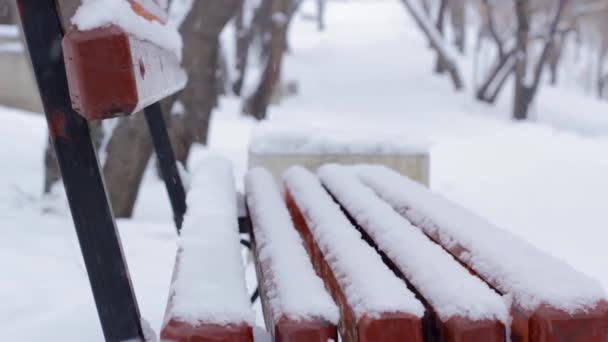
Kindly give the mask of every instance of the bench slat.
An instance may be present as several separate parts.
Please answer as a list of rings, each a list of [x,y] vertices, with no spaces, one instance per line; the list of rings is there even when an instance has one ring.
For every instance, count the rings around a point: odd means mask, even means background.
[[[62,45],[73,109],[89,120],[99,120],[134,113],[184,88],[187,81],[187,75],[180,65],[181,39],[175,28],[164,23],[163,9],[153,0],[131,0],[127,2],[102,1],[83,3],[72,20],[74,24],[64,37]]]
[[[321,277],[340,308],[341,316],[340,333],[343,341],[375,341],[384,336],[391,336],[391,340],[422,341],[422,331],[420,319],[424,314],[424,307],[407,288],[404,283],[392,273],[373,249],[362,240],[361,236],[342,213],[339,207],[325,191],[316,177],[311,173],[300,167],[293,167],[285,173],[287,204],[296,228],[300,232],[315,269]]]
[[[345,212],[368,239],[368,242],[378,249],[392,268],[406,280],[426,305],[426,314],[424,322],[425,336],[442,341],[459,341],[470,339],[489,342],[505,341],[505,326],[509,315],[505,301],[486,284],[471,274],[450,255],[402,217],[358,180],[355,174],[348,168],[336,165],[327,165],[319,169],[318,173],[323,183],[342,206]]]
[[[326,342],[330,340],[337,341],[337,325],[339,318],[339,312],[331,297],[327,292],[322,281],[315,272],[298,233],[295,229],[279,190],[269,172],[263,169],[252,169],[246,176],[245,181],[248,209],[252,224],[253,248],[266,325],[276,342],[287,341]]]
[[[87,31],[81,31],[74,29],[67,33],[63,41],[63,46],[69,85],[73,108],[88,120],[100,120],[134,113],[180,90],[185,86],[187,79],[185,72],[181,69],[178,59],[172,52],[158,47],[149,42],[140,40],[128,34],[116,25]]]
[[[203,161],[193,172],[191,187],[188,197],[189,211],[185,216],[165,318],[160,339],[181,341],[204,340],[220,340],[250,342],[253,338],[254,313],[251,308],[246,287],[244,266],[242,262],[237,214],[237,199],[232,170],[230,163],[222,159],[211,158]]]
[[[563,336],[568,336],[568,341],[603,342],[608,339],[608,303],[605,293],[599,284],[561,261],[542,252],[526,242],[412,181],[386,168],[375,166],[354,167],[360,179],[396,210],[452,254],[456,258],[501,293],[510,296],[513,300],[511,311],[513,320],[511,330],[512,340],[518,342],[538,342],[563,341]]]

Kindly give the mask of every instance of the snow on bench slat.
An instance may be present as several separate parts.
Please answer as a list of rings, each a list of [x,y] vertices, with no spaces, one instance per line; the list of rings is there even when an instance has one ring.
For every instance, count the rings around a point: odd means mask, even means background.
[[[304,215],[314,239],[324,256],[337,279],[349,304],[358,320],[365,315],[375,315],[384,313],[399,312],[408,313],[419,318],[424,315],[424,308],[402,281],[395,276],[382,261],[379,255],[363,240],[361,235],[351,224],[341,211],[340,207],[336,204],[323,188],[315,175],[300,167],[293,167],[284,174],[287,190]]]
[[[246,287],[244,266],[242,261],[238,223],[236,193],[231,165],[228,161],[217,158],[207,158],[192,172],[191,189],[188,194],[188,211],[185,216],[179,244],[176,272],[171,288],[171,299],[166,317],[194,325],[201,324],[253,324],[254,317]]]
[[[181,61],[182,48],[183,42],[176,26],[171,23],[163,23],[156,21],[147,19],[137,14],[133,9],[131,4],[125,0],[84,0],[82,4],[77,10],[71,21],[79,30],[86,31],[112,25],[116,25],[125,31],[141,40],[148,41],[160,47],[172,51]],[[137,2],[141,5],[145,5],[145,2]],[[154,6],[146,6],[148,8]]]
[[[607,296],[598,283],[556,258],[544,253],[527,242],[502,229],[498,228],[488,221],[453,203],[387,168],[376,166],[356,166],[355,169],[360,179],[402,214],[449,250],[453,252],[483,278],[504,294],[511,295],[515,305],[524,311],[532,312],[544,304],[571,314],[592,309]]]
[[[305,249],[301,238],[295,229],[287,208],[278,188],[269,172],[258,167],[248,172],[245,181],[248,208],[252,220],[257,254],[261,264],[267,264],[272,274],[264,274],[267,281],[272,283],[269,302],[275,323],[284,316],[297,320],[302,319],[321,319],[337,325],[339,314],[337,307],[326,290],[322,281],[315,272]]]
[[[449,254],[423,234],[419,229],[414,227],[388,204],[376,196],[373,191],[361,183],[353,172],[345,167],[336,165],[328,165],[319,169],[318,174],[327,188],[396,265],[413,285],[430,304],[441,320],[445,322],[454,317],[466,318],[475,321],[499,321],[506,324],[508,320],[508,311],[505,301],[485,283],[471,274]]]

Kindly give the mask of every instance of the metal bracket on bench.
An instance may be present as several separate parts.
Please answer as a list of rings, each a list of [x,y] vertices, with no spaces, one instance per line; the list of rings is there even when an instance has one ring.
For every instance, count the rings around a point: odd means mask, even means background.
[[[52,140],[56,153],[76,230],[102,327],[106,341],[122,341],[134,339],[144,340],[139,309],[132,286],[112,211],[108,199],[94,146],[91,139],[88,122],[72,109],[62,49],[63,30],[55,0],[17,0],[18,7],[38,86],[41,96]]]

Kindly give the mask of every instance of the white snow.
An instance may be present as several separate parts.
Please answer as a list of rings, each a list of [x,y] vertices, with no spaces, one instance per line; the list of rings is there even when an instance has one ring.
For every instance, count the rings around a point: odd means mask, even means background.
[[[0,38],[6,38],[15,39],[19,37],[19,27],[16,25],[10,25],[0,24]]]
[[[577,271],[567,264],[554,257],[542,252],[530,244],[456,204],[387,168],[379,166],[356,166],[355,168],[361,180],[412,222],[431,236],[437,236],[443,246],[451,250],[464,248],[457,257],[466,262],[470,267],[504,294],[512,296],[514,303],[525,311],[532,311],[544,304],[573,313],[592,308],[601,300],[606,298],[605,292],[597,282]]]
[[[262,124],[253,131],[249,146],[250,152],[261,154],[335,154],[339,153],[352,154],[409,154],[424,153],[428,151],[428,147],[422,143],[405,140],[401,137],[388,135],[376,136],[369,135],[361,136],[356,136],[340,130],[316,127],[312,125],[301,125],[295,126],[271,124]]]
[[[292,167],[284,174],[286,187],[305,218],[309,229],[329,265],[343,292],[349,305],[358,319],[367,313],[371,315],[392,312],[399,312],[408,313],[421,318],[424,313],[424,307],[415,297],[402,280],[396,277],[392,272],[383,262],[377,252],[363,240],[361,234],[355,229],[342,212],[340,208],[324,189],[315,175],[300,167]]]
[[[112,25],[116,25],[141,40],[148,41],[158,46],[171,51],[181,60],[182,48],[182,39],[175,25],[171,22],[164,24],[157,21],[150,21],[135,13],[128,1],[120,0],[83,0],[82,4],[71,19],[72,23],[80,30],[85,31]]]
[[[249,213],[252,220],[258,256],[266,282],[265,286],[268,290],[269,304],[276,323],[283,315],[295,320],[320,319],[337,324],[339,319],[338,309],[324,286],[323,282],[315,272],[310,259],[305,249],[301,238],[294,226],[284,201],[274,180],[270,173],[264,169],[258,168],[247,172],[245,183]]]
[[[608,127],[607,123],[608,103],[561,87],[541,89],[534,108],[536,122],[514,123],[508,120],[512,98],[509,83],[494,107],[474,102],[473,86],[469,81],[464,92],[455,95],[449,81],[432,73],[436,56],[399,0],[370,1],[329,1],[326,13],[327,29],[319,34],[315,24],[296,13],[290,27],[290,52],[285,59],[284,78],[298,81],[299,94],[269,108],[269,123],[296,126],[311,125],[321,130],[338,131],[356,136],[398,136],[405,140],[431,142],[431,186],[433,190],[483,216],[544,251],[564,260],[579,270],[600,280],[608,290],[608,262],[605,196],[608,192]],[[48,128],[43,116],[0,106],[0,116],[5,124],[0,126],[0,160],[5,161],[0,171],[0,268],[3,272],[0,284],[0,332],[6,341],[104,341],[62,186],[58,184],[52,196],[42,196],[42,163]],[[156,175],[152,161],[143,182],[132,219],[119,219],[117,223],[141,312],[158,332],[162,322],[174,265],[177,238],[164,184]],[[208,148],[232,160],[238,188],[247,169],[248,141],[256,121],[238,114],[243,103],[233,97],[222,97],[212,117]],[[203,148],[196,146],[187,162],[191,171],[201,157]],[[250,264],[246,272],[251,294],[255,285],[255,272]],[[467,63],[462,63],[465,82],[473,77]],[[258,303],[256,323],[264,325]],[[557,126],[551,119],[557,116],[564,119]]]
[[[238,232],[237,209],[237,200],[232,169],[228,161],[218,158],[210,158],[201,162],[193,172],[191,187],[187,201],[188,207],[180,237],[176,271],[172,285],[171,297],[167,317],[195,325],[199,323],[226,324],[233,323],[237,324],[244,323],[253,324],[254,318],[245,284],[245,273],[241,258],[240,238]]]
[[[323,183],[349,213],[370,236],[384,253],[392,260],[405,276],[430,304],[443,322],[455,317],[465,318],[476,321],[487,320],[497,320],[507,325],[509,316],[506,302],[484,282],[474,276],[441,247],[433,242],[418,229],[414,227],[388,204],[377,197],[373,191],[361,183],[351,169],[344,166],[328,165],[319,168],[318,173]]]

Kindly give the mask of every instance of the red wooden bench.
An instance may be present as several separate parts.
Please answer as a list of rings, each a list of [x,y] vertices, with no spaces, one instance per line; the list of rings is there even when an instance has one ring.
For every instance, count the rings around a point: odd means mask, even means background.
[[[608,298],[600,285],[561,261],[544,253],[522,240],[408,179],[386,168],[374,166],[356,168],[359,178],[397,211],[449,252],[472,272],[488,283],[498,292],[511,298],[511,339],[515,342],[604,342],[608,340]]]
[[[366,240],[375,247],[383,256],[386,263],[407,282],[426,307],[426,314],[423,320],[426,340],[453,342],[460,341],[475,341],[498,342],[505,340],[505,327],[509,322],[506,300],[502,298],[480,279],[471,274],[450,255],[402,217],[358,180],[355,174],[345,167],[334,165],[326,165],[319,170],[319,175],[327,189],[342,206],[352,221],[361,231]]]
[[[283,204],[267,174],[258,170],[247,181],[252,236],[266,323],[276,341],[319,341],[335,338],[336,318],[328,292],[339,311],[338,331],[343,341],[501,341],[506,329],[514,342],[608,342],[608,301],[601,286],[552,257],[392,171],[377,167],[355,167],[347,170],[327,168],[320,172],[327,190],[315,175],[299,167],[286,172]],[[55,0],[17,0],[30,55],[103,331],[106,341],[144,340],[142,322],[87,122],[131,113],[144,108],[179,232],[186,207],[185,196],[158,101],[185,86],[185,75],[179,66],[179,44],[157,32],[167,29],[163,10],[152,0],[111,2],[122,9],[88,22],[86,12],[97,8],[81,8],[77,25],[64,35]],[[236,196],[229,166],[213,163],[196,173],[188,199],[191,209],[186,217],[161,337],[181,341],[252,341],[253,320],[245,290],[239,243]],[[293,292],[312,291],[324,304],[324,310],[291,311]],[[482,294],[480,298],[458,297],[457,286]],[[291,271],[290,277],[301,276],[308,280],[294,284],[281,278]],[[501,307],[498,294],[513,300],[509,307]],[[131,30],[131,23],[141,23],[147,30]],[[508,309],[510,326],[505,328],[504,310]],[[89,1],[85,5],[104,3]]]
[[[248,211],[251,221],[254,251],[258,280],[265,319],[268,331],[272,334],[273,340],[278,342],[293,341],[325,342],[329,340],[338,341],[337,326],[339,316],[338,309],[324,287],[323,282],[315,272],[305,249],[301,238],[295,229],[278,187],[270,173],[262,169],[254,169],[247,174],[245,185],[247,196]]]
[[[361,239],[361,235],[353,227],[313,174],[301,168],[292,168],[285,174],[287,196],[286,201],[296,228],[300,233],[317,273],[321,276],[340,309],[341,315],[339,331],[343,341],[423,341],[421,319],[424,314],[424,307],[402,281],[396,277],[382,261],[379,255]]]

